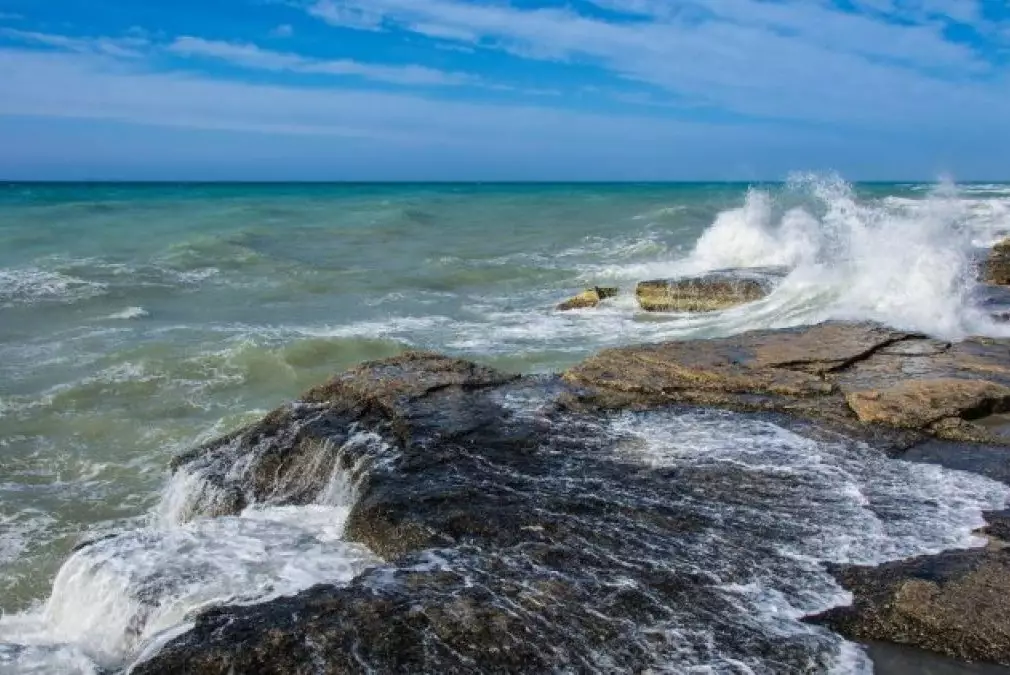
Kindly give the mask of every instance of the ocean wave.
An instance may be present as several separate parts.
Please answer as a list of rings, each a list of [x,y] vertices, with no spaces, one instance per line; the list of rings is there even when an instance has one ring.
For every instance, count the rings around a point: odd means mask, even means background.
[[[687,205],[674,205],[672,206],[661,207],[632,217],[633,220],[648,220],[667,217],[676,215],[688,209]]]
[[[108,320],[129,320],[143,318],[149,316],[149,312],[142,307],[129,307],[121,311],[114,313],[106,317]]]
[[[30,305],[43,302],[70,303],[100,295],[106,292],[107,288],[106,284],[75,277],[58,271],[44,269],[37,267],[24,267],[20,268],[0,268],[0,307],[9,307],[21,305]]]
[[[330,478],[306,506],[278,506],[266,501],[253,503],[239,515],[200,519],[198,509],[223,496],[197,469],[177,472],[166,489],[151,526],[96,540],[79,548],[60,569],[45,607],[0,618],[0,650],[11,651],[15,664],[33,660],[53,670],[71,651],[81,664],[115,669],[189,627],[195,612],[223,603],[248,604],[292,594],[318,583],[343,584],[379,560],[363,545],[342,541],[344,527],[356,496],[349,474],[338,459],[343,451],[380,456],[388,449],[374,434],[352,434],[343,448],[338,447]],[[323,461],[333,452],[321,447],[315,460]]]
[[[712,317],[691,317],[668,327],[668,337],[691,333],[700,324],[717,334],[754,328],[781,327],[830,319],[868,319],[951,338],[972,334],[1001,335],[1010,332],[972,304],[978,244],[992,241],[998,233],[1010,230],[1010,212],[1002,202],[969,200],[954,186],[938,185],[921,199],[858,200],[853,187],[838,178],[805,176],[794,179],[788,190],[805,198],[805,205],[783,208],[773,193],[751,189],[742,206],[720,212],[685,257],[622,264],[612,263],[586,268],[585,279],[614,280],[632,286],[635,280],[683,276],[729,268],[785,266],[793,270],[767,300],[743,308],[750,321],[735,311]]]

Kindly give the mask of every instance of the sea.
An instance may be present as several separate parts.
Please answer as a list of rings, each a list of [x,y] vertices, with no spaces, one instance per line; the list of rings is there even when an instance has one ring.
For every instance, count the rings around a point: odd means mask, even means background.
[[[98,673],[122,670],[186,628],[196,610],[236,599],[252,603],[322,582],[343,583],[377,559],[339,539],[351,498],[345,494],[307,507],[264,510],[225,520],[182,518],[181,507],[198,487],[167,470],[174,455],[249,423],[348,366],[418,348],[461,356],[516,373],[556,373],[603,348],[636,343],[716,337],[836,319],[873,320],[954,340],[970,335],[1010,336],[1010,325],[993,318],[994,300],[976,283],[977,265],[986,248],[1010,232],[1010,184],[937,182],[853,184],[836,175],[802,174],[778,183],[575,184],[84,184],[0,183],[0,673]],[[824,521],[825,546],[801,554],[830,562],[873,562],[984,542],[972,535],[984,510],[1005,506],[1010,490],[980,476],[880,459],[874,474],[855,470],[844,450],[827,445],[817,450],[834,469],[809,474],[825,488],[853,496],[851,517]],[[701,414],[657,421],[639,432],[649,441],[641,462],[740,461],[743,452],[756,470],[786,453],[802,472],[813,441],[751,423],[727,424],[726,417]],[[766,300],[713,314],[646,314],[633,301],[636,282],[741,267],[781,267],[785,276]],[[177,560],[187,583],[167,584],[156,617],[137,630],[131,583],[154,573],[171,576]],[[873,513],[860,507],[859,493],[870,490],[910,499],[903,529],[873,529]],[[764,606],[780,617],[846,602],[846,593],[821,578],[798,608],[789,598],[766,596]],[[594,309],[558,312],[556,304],[593,285],[620,287],[622,294]],[[873,672],[864,648],[839,641],[838,672]],[[746,671],[715,662],[686,663],[684,672],[776,672],[757,655]],[[89,554],[81,543],[126,534],[133,544]]]

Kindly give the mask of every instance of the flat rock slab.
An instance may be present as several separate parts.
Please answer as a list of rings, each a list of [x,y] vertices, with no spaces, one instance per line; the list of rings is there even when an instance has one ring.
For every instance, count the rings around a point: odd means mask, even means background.
[[[604,407],[653,406],[674,402],[716,405],[745,410],[771,410],[838,421],[905,429],[954,440],[1005,443],[1010,440],[999,432],[1006,426],[985,422],[1010,408],[1010,341],[976,338],[952,344],[870,323],[829,322],[819,325],[788,330],[756,331],[725,339],[684,341],[606,350],[565,372],[566,381],[584,388],[580,402]]]
[[[893,426],[916,429],[927,428],[941,421],[956,418],[977,419],[1005,410],[1010,402],[1010,388],[990,381],[948,378],[910,380],[879,390],[850,392],[845,398],[861,422],[887,424]]]

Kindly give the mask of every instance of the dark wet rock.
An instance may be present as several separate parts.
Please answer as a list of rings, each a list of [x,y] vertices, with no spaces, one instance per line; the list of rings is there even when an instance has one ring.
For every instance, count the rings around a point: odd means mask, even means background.
[[[1003,510],[983,513],[986,521],[986,525],[981,531],[981,533],[1005,544],[1010,544],[1010,510]]]
[[[565,379],[586,389],[579,401],[604,407],[653,406],[674,403],[714,405],[736,409],[777,411],[832,421],[850,427],[857,421],[862,427],[888,427],[961,441],[1006,443],[1000,427],[986,422],[1010,409],[1010,341],[978,338],[952,344],[868,323],[828,322],[820,325],[780,331],[758,331],[723,339],[674,342],[606,350],[566,372]]]
[[[872,642],[865,645],[866,650],[873,662],[875,675],[1010,675],[1010,668],[989,663],[969,663],[912,647],[890,643]]]
[[[560,408],[557,401],[574,393],[557,378],[513,378],[473,364],[427,354],[412,354],[352,370],[245,430],[188,454],[176,466],[208,480],[208,491],[236,495],[219,508],[213,500],[194,510],[237,510],[249,502],[302,503],[328,482],[334,464],[346,466],[357,495],[345,536],[376,551],[385,561],[345,586],[316,586],[297,595],[252,606],[223,607],[200,614],[193,628],[131,671],[137,675],[178,673],[517,672],[643,672],[650,669],[709,664],[730,672],[740,664],[774,663],[782,673],[820,673],[831,669],[840,641],[824,629],[799,627],[785,634],[762,630],[740,607],[747,600],[726,590],[758,583],[775,583],[775,592],[797,599],[822,579],[823,571],[783,551],[785,542],[802,541],[816,531],[806,499],[836,498],[786,472],[755,473],[734,462],[697,463],[663,469],[624,459],[614,443],[640,444],[638,436],[616,441],[609,414],[584,415]],[[355,433],[380,436],[384,444],[354,442]],[[728,414],[692,412],[719,422]]]
[[[560,311],[567,311],[577,309],[595,308],[604,300],[616,297],[619,293],[619,289],[612,287],[594,287],[583,292],[566,301],[559,304],[556,309]]]
[[[1000,445],[950,441],[934,438],[920,443],[900,453],[900,457],[906,461],[943,466],[950,469],[971,472],[1010,485],[1010,457],[1006,445]]]
[[[237,514],[252,503],[296,505],[311,503],[327,485],[336,470],[349,470],[354,476],[370,467],[370,462],[362,463],[366,455],[374,460],[374,444],[359,441],[359,432],[365,428],[385,443],[408,443],[411,417],[423,417],[428,425],[437,426],[441,433],[461,434],[485,422],[486,409],[477,406],[463,414],[456,414],[452,406],[468,399],[468,392],[500,386],[516,378],[470,362],[422,352],[410,353],[350,370],[305,393],[301,400],[272,412],[261,421],[235,433],[174,458],[173,467],[197,474],[211,486],[188,505],[189,515],[219,516]],[[405,537],[415,536],[406,529],[400,534]],[[241,457],[241,471],[234,469]]]
[[[982,263],[981,278],[984,283],[1004,286],[1010,284],[1010,239],[999,242],[995,245],[986,260]]]
[[[643,281],[637,285],[636,296],[642,309],[653,312],[707,312],[723,310],[764,298],[772,289],[767,277],[746,275],[733,271],[726,271],[678,279]]]
[[[1010,665],[1010,554],[1004,550],[979,550],[951,552],[872,567],[842,566],[832,570],[841,583],[854,594],[854,606],[834,609],[812,619],[856,640],[882,640],[915,646],[969,661],[980,661]]]
[[[340,470],[356,496],[345,535],[384,559],[346,586],[321,586],[258,605],[217,608],[195,617],[195,626],[131,672],[143,675],[176,673],[515,672],[639,672],[707,664],[730,673],[742,663],[758,672],[819,673],[831,670],[838,639],[822,628],[770,630],[747,614],[745,597],[727,591],[774,583],[771,593],[798,600],[823,583],[821,568],[790,553],[791,547],[821,534],[818,516],[833,516],[843,496],[824,488],[825,475],[850,475],[872,465],[876,451],[845,437],[867,439],[919,461],[955,462],[957,450],[991,448],[994,464],[1007,464],[999,432],[982,424],[997,418],[1010,382],[1010,343],[980,339],[951,344],[872,324],[829,323],[800,329],[756,332],[732,338],[607,350],[558,377],[518,378],[462,360],[416,352],[350,370],[239,432],[180,457],[174,467],[207,483],[189,506],[192,516],[237,513],[250,504],[304,504],[315,500]],[[855,607],[830,611],[818,620],[849,637],[906,643],[956,656],[1006,663],[1010,568],[1004,553],[990,550],[935,556],[868,569],[848,567],[833,570],[856,597]],[[851,455],[843,469],[808,477],[794,471],[758,471],[733,460],[650,466],[623,458],[643,439],[614,429],[651,415],[697,415],[732,424],[755,417],[677,407],[680,403],[752,411],[809,438],[842,444]],[[932,439],[977,437],[994,441],[988,446]]]

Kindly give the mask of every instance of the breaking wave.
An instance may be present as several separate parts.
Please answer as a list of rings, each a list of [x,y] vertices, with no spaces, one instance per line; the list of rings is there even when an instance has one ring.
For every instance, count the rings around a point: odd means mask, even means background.
[[[949,184],[935,186],[920,199],[859,199],[854,188],[839,178],[802,176],[794,178],[782,193],[750,189],[742,206],[720,212],[686,256],[674,259],[598,267],[588,271],[587,277],[614,279],[626,283],[647,278],[683,276],[731,268],[786,267],[788,274],[770,297],[757,304],[718,315],[691,318],[665,327],[667,336],[703,331],[729,333],[752,328],[783,327],[832,319],[878,320],[899,327],[951,338],[974,334],[998,335],[1008,332],[974,301],[980,249],[1010,231],[1010,199],[994,198],[981,201]]]

